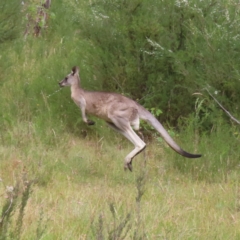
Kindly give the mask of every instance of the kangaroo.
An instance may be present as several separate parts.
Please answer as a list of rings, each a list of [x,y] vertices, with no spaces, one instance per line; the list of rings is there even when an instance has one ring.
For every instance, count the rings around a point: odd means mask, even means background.
[[[146,109],[135,101],[120,94],[109,92],[98,92],[86,91],[80,87],[80,83],[79,68],[75,66],[69,74],[59,83],[60,87],[71,86],[71,97],[77,106],[80,107],[83,121],[89,125],[94,125],[95,122],[87,118],[87,114],[93,115],[106,121],[107,124],[113,129],[125,136],[136,147],[125,157],[124,164],[124,170],[128,169],[132,172],[132,161],[135,156],[145,149],[146,143],[136,134],[134,130],[139,130],[140,124],[140,119],[146,121],[156,129],[171,148],[179,154],[188,158],[198,158],[202,156],[199,154],[192,154],[185,151],[180,148],[170,136],[159,121]]]

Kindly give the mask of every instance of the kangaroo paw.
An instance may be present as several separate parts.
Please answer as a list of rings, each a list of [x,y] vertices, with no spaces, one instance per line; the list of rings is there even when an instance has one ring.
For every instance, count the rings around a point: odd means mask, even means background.
[[[94,125],[95,123],[95,122],[91,120],[87,120],[87,125]]]

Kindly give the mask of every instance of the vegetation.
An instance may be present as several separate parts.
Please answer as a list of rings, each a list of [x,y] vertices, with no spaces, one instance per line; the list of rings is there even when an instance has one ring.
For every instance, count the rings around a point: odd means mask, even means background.
[[[0,240],[17,239],[234,239],[240,239],[239,144],[239,127],[219,107],[209,93],[213,94],[229,112],[239,119],[238,104],[240,100],[239,71],[239,4],[229,0],[213,1],[140,0],[124,1],[99,0],[83,1],[63,0],[53,1],[49,10],[42,7],[43,1],[29,0],[21,2],[14,0],[0,2],[0,154]],[[185,159],[173,152],[152,129],[143,123],[143,130],[148,146],[144,153],[133,159],[133,173],[123,171],[123,158],[132,147],[125,139],[106,127],[103,121],[95,119],[97,125],[90,127],[82,123],[79,110],[71,101],[68,88],[59,90],[58,82],[77,64],[81,70],[82,85],[87,89],[119,92],[134,99],[153,112],[169,131],[178,144],[190,152],[202,153],[203,157],[197,160]],[[31,30],[37,23],[41,29],[38,36]],[[41,11],[49,16],[43,20],[38,18]]]

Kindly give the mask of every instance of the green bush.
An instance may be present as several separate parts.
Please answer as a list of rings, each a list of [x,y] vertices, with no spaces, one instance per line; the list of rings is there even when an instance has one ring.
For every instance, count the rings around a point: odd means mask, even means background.
[[[239,39],[238,30],[239,14],[235,4],[227,1],[215,2],[194,1],[190,2],[162,1],[113,1],[92,1],[92,4],[85,3],[84,7],[78,3],[72,3],[72,23],[79,32],[79,43],[84,39],[89,42],[92,48],[88,53],[87,63],[94,70],[94,74],[101,84],[101,89],[121,92],[134,98],[147,107],[156,107],[162,110],[164,114],[161,117],[163,121],[171,121],[175,123],[180,116],[186,116],[194,110],[194,100],[190,95],[196,92],[203,92],[203,88],[209,85],[219,92],[219,97],[232,111],[232,101],[237,103],[239,94],[239,75],[237,70],[239,54]]]

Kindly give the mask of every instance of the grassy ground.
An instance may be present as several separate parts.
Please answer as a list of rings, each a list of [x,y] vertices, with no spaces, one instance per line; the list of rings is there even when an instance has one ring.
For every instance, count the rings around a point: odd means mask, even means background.
[[[10,199],[6,191],[7,186],[15,186],[18,181],[21,190],[18,194],[20,199],[27,181],[34,179],[35,181],[25,207],[21,230],[20,239],[43,239],[124,239],[152,239],[239,239],[240,235],[239,208],[240,208],[239,175],[237,171],[231,171],[225,176],[220,177],[215,181],[196,180],[192,174],[183,173],[177,169],[170,167],[169,162],[174,161],[176,154],[162,144],[161,146],[156,142],[150,143],[144,154],[138,156],[134,162],[134,173],[124,172],[123,167],[123,158],[132,147],[118,135],[112,134],[110,129],[103,137],[78,137],[71,133],[65,133],[60,136],[54,136],[54,130],[52,134],[56,142],[50,147],[36,139],[34,127],[24,126],[12,135],[13,139],[17,137],[18,141],[11,145],[0,145],[1,165],[0,174],[2,181],[0,188],[0,207]],[[15,227],[20,206],[13,214],[11,228]],[[188,160],[181,158],[183,162]]]

